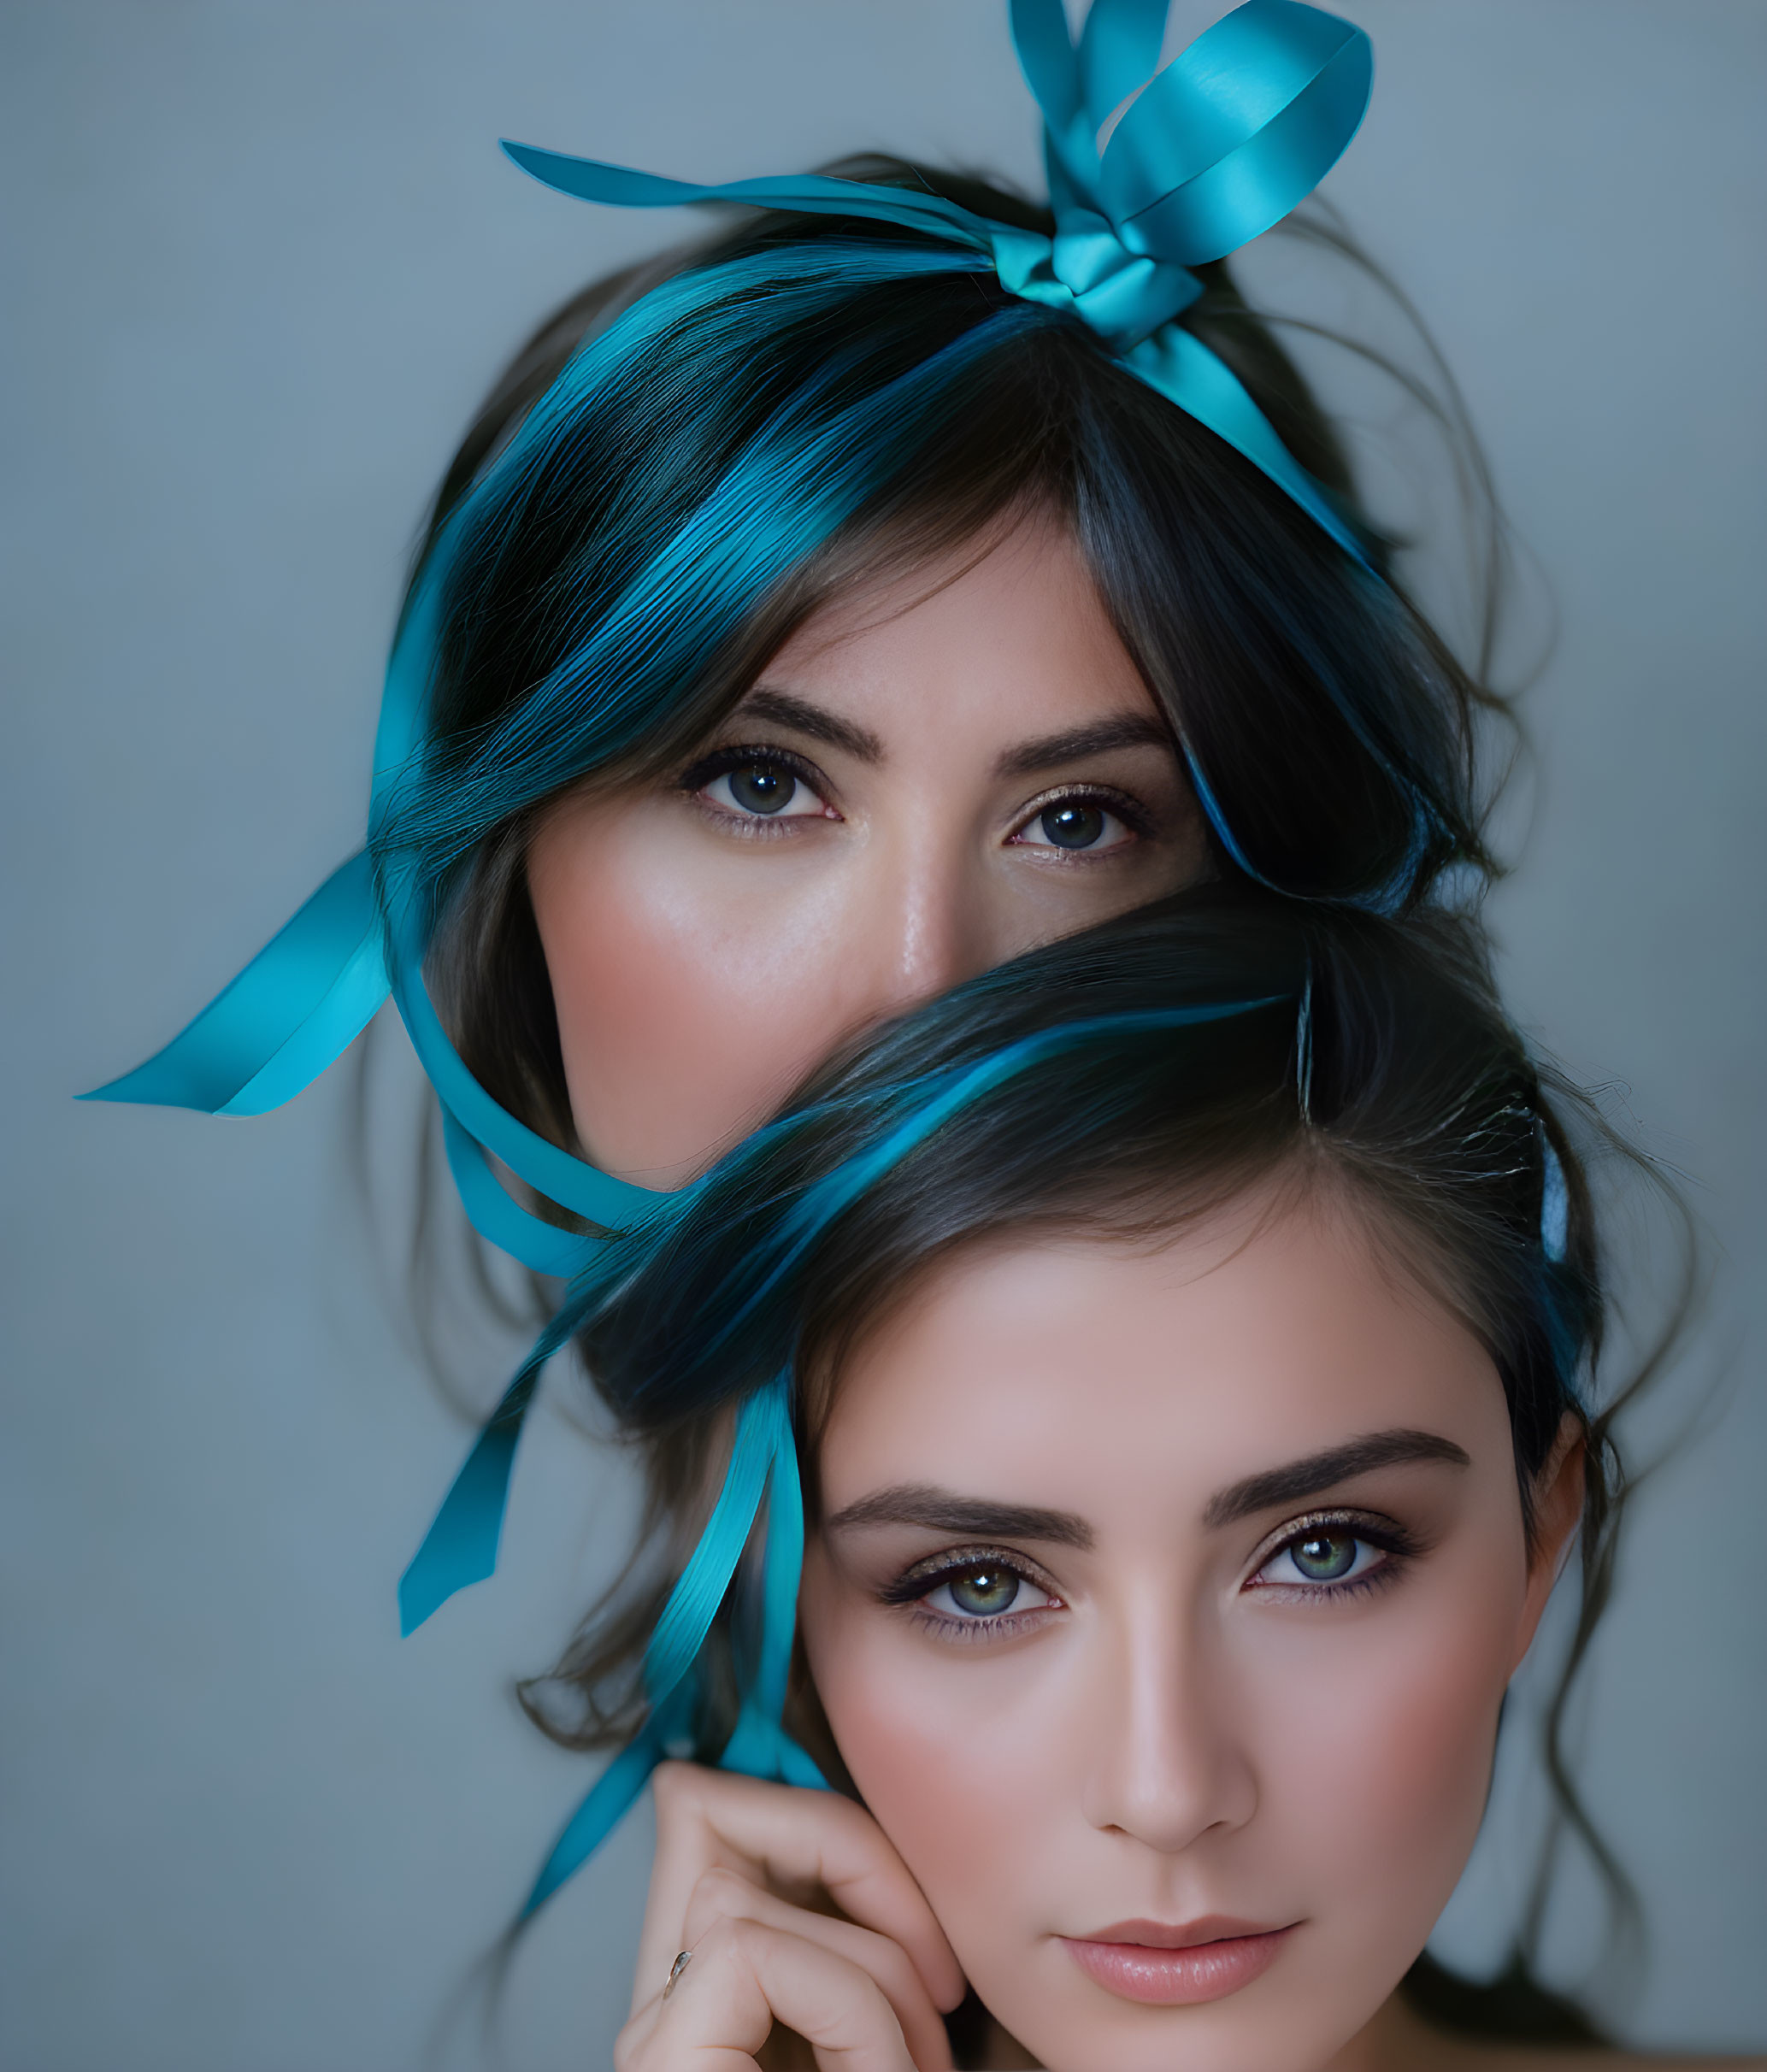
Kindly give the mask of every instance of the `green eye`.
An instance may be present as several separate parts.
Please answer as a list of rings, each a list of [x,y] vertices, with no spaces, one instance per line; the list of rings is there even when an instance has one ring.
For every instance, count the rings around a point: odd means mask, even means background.
[[[1346,1532],[1318,1530],[1291,1544],[1287,1551],[1297,1571],[1311,1582],[1328,1582],[1341,1579],[1355,1566],[1358,1541]]]
[[[992,1566],[978,1568],[951,1577],[945,1586],[953,1605],[962,1614],[974,1617],[998,1616],[1012,1608],[1020,1592],[1022,1579],[1012,1571]]]

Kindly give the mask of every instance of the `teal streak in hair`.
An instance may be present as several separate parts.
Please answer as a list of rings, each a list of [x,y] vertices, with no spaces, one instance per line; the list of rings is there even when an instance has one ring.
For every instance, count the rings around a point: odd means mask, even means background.
[[[853,1157],[806,1189],[800,1201],[786,1214],[769,1246],[774,1257],[750,1292],[707,1339],[708,1357],[728,1342],[780,1288],[839,1216],[948,1121],[1010,1079],[1066,1052],[1080,1050],[1102,1038],[1202,1025],[1247,1014],[1277,1003],[1278,995],[1187,1007],[1129,1011],[1082,1020],[1035,1032],[974,1065],[937,1075],[939,1088],[869,1150]],[[733,1156],[735,1160],[754,1156],[775,1133],[792,1131],[816,1115],[812,1110],[770,1127]]]
[[[1564,1259],[1568,1245],[1570,1211],[1569,1194],[1563,1164],[1543,1126],[1537,1124],[1543,1170],[1540,1232],[1541,1247],[1548,1261],[1556,1265]]]
[[[737,456],[704,498],[535,689],[461,764],[439,768],[413,786],[380,831],[383,849],[421,859],[423,874],[433,880],[484,827],[558,790],[624,748],[703,673],[762,599],[878,493],[941,430],[957,424],[969,401],[963,375],[979,369],[1011,330],[1038,321],[1030,312],[998,311],[857,403],[830,413],[827,398],[848,370],[839,358],[826,364]]]
[[[768,1533],[763,1576],[763,1623],[758,1662],[733,1734],[719,1758],[719,1768],[813,1788],[827,1788],[825,1779],[807,1754],[784,1732],[782,1722],[794,1639],[804,1538],[802,1493],[794,1440],[787,1425],[775,1445],[769,1497]]]

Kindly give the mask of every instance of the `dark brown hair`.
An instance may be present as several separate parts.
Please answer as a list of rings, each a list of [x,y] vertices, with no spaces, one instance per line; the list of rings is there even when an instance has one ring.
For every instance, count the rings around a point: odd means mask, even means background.
[[[1239,885],[1200,889],[1017,959],[868,1038],[812,1078],[780,1122],[724,1161],[664,1231],[611,1245],[606,1269],[569,1311],[596,1394],[646,1467],[646,1521],[629,1566],[552,1673],[524,1692],[531,1715],[554,1739],[584,1748],[624,1738],[645,1714],[636,1665],[663,1603],[704,1521],[733,1403],[783,1369],[798,1374],[805,1487],[814,1505],[816,1427],[851,1347],[954,1250],[1001,1233],[1079,1230],[1145,1238],[1207,1217],[1257,1186],[1331,1187],[1486,1344],[1505,1388],[1526,1529],[1540,1477],[1567,1415],[1581,1428],[1587,1456],[1576,1630],[1546,1730],[1546,1758],[1564,1820],[1591,1851],[1624,1910],[1630,1889],[1582,1810],[1563,1753],[1564,1697],[1605,1604],[1626,1489],[1614,1419],[1662,1361],[1667,1337],[1625,1386],[1606,1386],[1601,1366],[1608,1302],[1587,1162],[1670,1192],[1570,1085],[1534,1059],[1496,1002],[1476,927],[1436,909],[1393,921],[1285,901]],[[1542,1990],[1522,1954],[1494,1988],[1475,1993],[1423,1959],[1409,1990],[1420,2011],[1461,2028],[1564,2041],[1595,2038],[1576,2011]],[[733,1723],[750,1599],[739,1578],[710,1650],[696,1747],[711,1761]],[[800,1663],[792,1728],[834,1776],[839,1760]],[[985,1063],[983,1087],[916,1139],[912,1118]],[[908,1144],[854,1193],[831,1192],[830,1179],[876,1160],[884,1141]]]
[[[1218,809],[1239,856],[1262,881],[1304,896],[1400,906],[1425,895],[1448,866],[1488,871],[1475,752],[1480,720],[1502,702],[1459,664],[1393,581],[1387,545],[1358,506],[1346,454],[1295,362],[1240,296],[1224,262],[1199,269],[1205,291],[1181,320],[1234,368],[1289,448],[1363,533],[1387,582],[1364,572],[1257,468],[1124,369],[1079,321],[1016,301],[987,271],[945,263],[904,278],[878,278],[841,255],[926,246],[916,233],[875,223],[746,211],[722,236],[597,282],[542,326],[493,390],[445,478],[418,566],[448,556],[432,727],[430,804],[386,839],[425,851],[446,918],[432,968],[451,1033],[474,1074],[504,1106],[557,1143],[574,1145],[549,986],[527,896],[524,857],[536,816],[562,789],[674,774],[748,688],[772,651],[855,571],[914,567],[1033,503],[1071,526],[1122,638]],[[668,698],[615,730],[545,700],[585,639],[767,430],[798,409],[810,428],[910,374],[929,386],[923,427],[828,535],[739,611]],[[694,285],[681,313],[618,378],[562,378],[633,304],[669,284]],[[846,176],[933,188],[981,214],[1047,232],[1049,214],[995,186],[888,160],[859,159],[831,168]],[[763,294],[741,268],[807,254],[828,262],[815,295]],[[505,487],[498,471],[544,398],[553,421]],[[544,744],[513,804],[498,743]],[[1240,867],[1217,838],[1216,868],[1229,876]]]

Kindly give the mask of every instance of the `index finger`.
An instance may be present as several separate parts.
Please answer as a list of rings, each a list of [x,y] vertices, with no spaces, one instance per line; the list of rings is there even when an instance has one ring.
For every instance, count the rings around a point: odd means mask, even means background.
[[[897,1942],[909,1957],[935,2005],[946,2011],[962,2000],[966,1983],[949,1943],[911,1874],[869,1814],[837,1794],[765,1782],[685,1763],[668,1763],[653,1775],[658,1840],[639,1957],[639,1980],[660,1982],[677,1951],[689,1900],[702,1873],[716,1865],[738,1870],[789,1892],[820,1886],[850,1919]]]

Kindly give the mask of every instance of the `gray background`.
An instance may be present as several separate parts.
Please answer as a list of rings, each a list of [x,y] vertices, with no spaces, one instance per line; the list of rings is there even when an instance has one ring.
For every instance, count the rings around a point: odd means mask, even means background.
[[[470,406],[526,325],[588,275],[674,229],[552,197],[498,160],[500,133],[703,179],[784,169],[873,144],[1034,177],[1034,132],[995,0],[13,0],[0,15],[0,138],[6,208],[3,505],[7,1062],[4,1792],[0,2059],[10,2072],[390,2072],[418,2063],[462,1974],[504,1921],[586,1770],[518,1720],[508,1686],[545,1662],[617,1544],[627,1492],[559,1412],[545,1412],[521,1456],[502,1574],[400,1645],[392,1587],[462,1451],[466,1430],[421,1370],[343,1175],[344,1075],[253,1127],[70,1102],[167,1037],[358,840],[378,674],[413,525]],[[1598,1995],[1635,2040],[1767,2046],[1764,1610],[1762,848],[1763,154],[1767,12],[1753,0],[1360,0],[1381,68],[1373,115],[1329,191],[1418,300],[1458,372],[1560,630],[1527,709],[1538,747],[1507,826],[1522,868],[1494,902],[1508,986],[1523,1016],[1688,1174],[1723,1250],[1702,1374],[1729,1358],[1729,1400],[1646,1495],[1591,1688],[1586,1763],[1594,1806],[1647,1895],[1651,1960]],[[626,1993],[647,1845],[642,1813],[534,1934],[509,2001],[508,2061],[533,2070],[601,2064]],[[1536,1788],[1515,1763],[1441,1945],[1473,1965],[1499,1955]],[[1587,1955],[1588,1896],[1573,1879],[1552,1946],[1567,1977]],[[458,1348],[481,1398],[512,1349],[488,1339]],[[1365,429],[1383,452],[1411,436],[1369,407]]]

